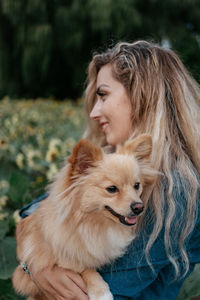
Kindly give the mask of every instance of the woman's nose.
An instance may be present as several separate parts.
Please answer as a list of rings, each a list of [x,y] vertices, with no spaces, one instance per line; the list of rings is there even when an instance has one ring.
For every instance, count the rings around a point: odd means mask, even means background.
[[[95,104],[91,112],[90,113],[90,118],[92,119],[96,119],[100,118],[102,114],[101,113],[101,102],[98,100]]]

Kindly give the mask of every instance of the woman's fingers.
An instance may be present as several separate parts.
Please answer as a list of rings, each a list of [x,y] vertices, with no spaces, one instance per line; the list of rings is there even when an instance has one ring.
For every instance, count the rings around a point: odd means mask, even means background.
[[[62,269],[64,270],[65,273],[66,271],[66,276],[70,278],[75,284],[76,285],[86,294],[87,294],[87,287],[83,279],[80,274],[74,272],[74,271]]]
[[[71,278],[66,276],[67,282],[67,286],[70,286],[70,290],[65,288],[63,291],[63,295],[64,299],[76,299],[89,300],[89,298],[87,294],[74,282]]]
[[[43,270],[38,274],[32,276],[35,283],[44,295],[50,300],[67,300],[71,299],[88,300],[89,298],[87,294],[87,288],[85,283],[82,278],[78,273],[55,266],[54,268],[47,268]]]

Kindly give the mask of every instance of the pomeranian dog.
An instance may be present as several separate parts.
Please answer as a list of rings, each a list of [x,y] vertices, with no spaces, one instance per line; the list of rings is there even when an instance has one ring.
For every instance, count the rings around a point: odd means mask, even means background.
[[[123,255],[130,242],[134,239],[136,224],[144,209],[144,205],[141,199],[142,193],[145,186],[153,183],[156,177],[156,173],[151,166],[150,160],[152,149],[152,138],[148,135],[142,135],[131,141],[127,142],[123,145],[118,147],[115,153],[105,154],[102,149],[95,146],[86,140],[79,141],[74,148],[72,154],[68,159],[68,163],[59,173],[54,183],[50,185],[48,198],[41,202],[41,206],[31,215],[20,221],[17,227],[17,255],[20,262],[25,262],[31,273],[35,275],[46,267],[60,266],[77,272],[81,274],[87,285],[89,298],[93,300],[105,299],[112,299],[112,295],[108,287],[96,269]],[[19,265],[13,275],[13,286],[19,294],[32,296],[28,299],[47,299],[39,290],[27,272]]]

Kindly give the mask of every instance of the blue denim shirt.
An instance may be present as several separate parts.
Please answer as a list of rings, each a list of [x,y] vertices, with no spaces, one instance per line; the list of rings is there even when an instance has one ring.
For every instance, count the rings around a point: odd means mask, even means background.
[[[117,260],[112,264],[101,269],[100,272],[105,281],[108,283],[115,299],[120,299],[151,300],[149,299],[158,300],[175,300],[186,277],[193,271],[195,264],[200,262],[200,223],[195,229],[191,238],[188,244],[189,248],[188,250],[189,254],[190,266],[189,271],[185,277],[175,281],[174,278],[174,269],[167,257],[164,247],[164,243],[161,235],[155,242],[150,251],[150,256],[153,269],[152,271],[144,256],[144,245],[140,238],[136,239],[133,244],[129,246],[125,255]]]
[[[115,300],[126,300],[130,299],[139,300],[175,300],[185,279],[192,271],[196,263],[200,263],[200,214],[198,214],[198,218],[194,229],[187,243],[187,250],[189,254],[190,267],[189,271],[185,277],[179,280],[174,281],[174,269],[167,257],[164,246],[164,236],[162,231],[150,250],[150,260],[153,267],[153,272],[148,264],[144,255],[144,247],[145,240],[139,236],[128,248],[124,256],[118,259],[111,264],[103,267],[99,271],[104,279],[109,285]],[[39,205],[41,200],[46,199],[47,193],[20,210],[20,216],[23,218],[31,214]]]
[[[185,277],[175,280],[174,268],[168,259],[164,245],[164,230],[162,230],[151,248],[149,255],[150,260],[153,267],[153,272],[145,258],[144,251],[146,240],[144,234],[139,236],[128,248],[124,256],[116,260],[113,264],[106,266],[100,270],[101,275],[109,285],[115,299],[126,300],[130,299],[139,300],[175,300],[185,279],[190,275],[194,268],[195,264],[200,263],[200,190],[198,193],[198,207],[196,224],[186,243],[186,249],[188,254],[190,265],[189,270]],[[185,200],[185,196],[182,189],[174,189],[177,208],[177,218],[179,222],[178,216],[186,203]],[[174,238],[174,250],[178,261],[180,256],[178,249],[176,251],[176,239],[181,232],[177,233],[176,224],[172,230],[172,234]],[[184,220],[182,220],[179,229],[184,228]],[[146,233],[147,238],[151,230],[151,228],[147,228]]]

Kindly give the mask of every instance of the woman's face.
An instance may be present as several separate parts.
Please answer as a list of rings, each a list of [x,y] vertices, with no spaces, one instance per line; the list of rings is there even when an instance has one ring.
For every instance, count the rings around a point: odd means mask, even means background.
[[[125,142],[128,138],[132,132],[131,112],[132,114],[131,103],[129,97],[124,87],[120,82],[113,78],[112,73],[112,67],[109,63],[101,68],[99,72],[97,77],[96,90],[96,101],[94,106],[90,114],[90,118],[97,121],[102,130],[105,135],[108,144],[112,145],[116,145]]]

